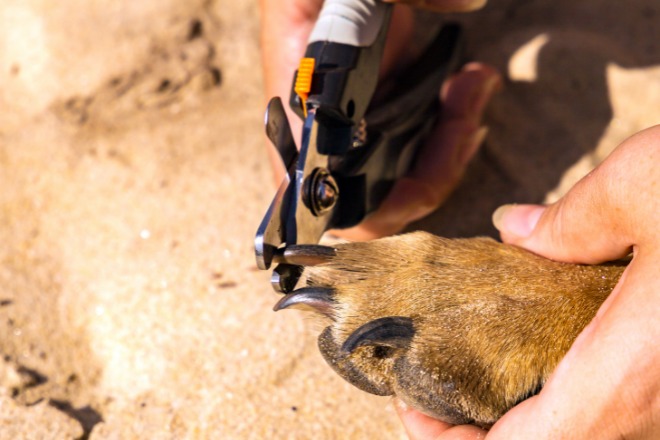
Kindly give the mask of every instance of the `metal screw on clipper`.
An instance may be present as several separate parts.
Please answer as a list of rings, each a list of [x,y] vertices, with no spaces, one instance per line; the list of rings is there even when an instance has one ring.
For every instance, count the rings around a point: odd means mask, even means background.
[[[338,186],[335,180],[325,168],[317,168],[305,179],[304,186],[303,201],[315,216],[321,216],[333,208],[337,201],[339,193]]]

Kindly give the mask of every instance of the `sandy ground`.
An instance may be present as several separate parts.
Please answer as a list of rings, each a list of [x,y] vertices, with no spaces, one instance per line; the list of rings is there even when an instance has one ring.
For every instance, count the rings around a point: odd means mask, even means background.
[[[399,438],[403,436],[388,399],[367,395],[344,383],[325,365],[316,348],[317,325],[298,312],[270,312],[277,297],[268,284],[269,274],[255,270],[252,237],[273,192],[263,144],[261,83],[256,2],[147,0],[141,2],[100,0],[5,0],[0,5],[0,301],[0,438],[176,439],[181,438]],[[553,200],[627,136],[660,121],[660,8],[655,0],[495,1],[483,11],[460,18],[466,25],[471,56],[494,63],[507,77],[505,90],[497,97],[486,116],[491,133],[460,188],[442,209],[414,226],[449,236],[493,235],[489,214],[501,203]]]

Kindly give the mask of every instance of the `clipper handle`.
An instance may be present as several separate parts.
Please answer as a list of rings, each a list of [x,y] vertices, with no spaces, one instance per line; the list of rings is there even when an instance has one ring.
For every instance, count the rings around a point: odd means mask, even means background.
[[[378,0],[325,0],[318,19],[310,37],[308,45],[319,41],[323,42],[338,43],[359,47],[367,47],[372,45],[375,41],[381,28],[387,17],[386,11],[389,6]]]
[[[305,55],[295,77],[290,100],[291,108],[304,120],[308,111],[314,109],[323,124],[334,133],[340,133],[340,139],[330,139],[331,146],[318,145],[321,154],[344,154],[349,148],[353,131],[357,129],[372,98],[376,85],[393,5],[376,0],[326,0],[310,37]]]

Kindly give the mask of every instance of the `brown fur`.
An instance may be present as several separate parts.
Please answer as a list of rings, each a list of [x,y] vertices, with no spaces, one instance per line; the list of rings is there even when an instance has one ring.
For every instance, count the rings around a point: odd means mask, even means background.
[[[453,423],[471,423],[488,427],[517,403],[538,392],[580,332],[591,320],[602,303],[612,290],[625,267],[618,265],[584,266],[554,262],[515,247],[501,244],[489,238],[447,239],[420,232],[363,243],[350,243],[337,246],[336,255],[327,263],[307,269],[308,285],[332,288],[332,325],[319,337],[319,346],[329,364],[347,380],[365,391],[383,395],[394,395],[426,414]],[[353,332],[370,321],[391,316],[411,318],[415,334],[406,344],[368,343],[348,353],[340,348]]]

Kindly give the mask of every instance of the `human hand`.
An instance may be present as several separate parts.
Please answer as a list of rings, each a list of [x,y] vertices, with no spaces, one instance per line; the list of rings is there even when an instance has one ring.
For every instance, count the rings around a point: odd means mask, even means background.
[[[418,155],[417,162],[408,175],[397,181],[390,194],[377,211],[355,228],[335,232],[345,238],[356,240],[365,240],[397,233],[408,224],[429,214],[442,204],[458,183],[471,159],[477,151],[487,132],[481,123],[484,108],[501,83],[500,75],[491,67],[480,63],[470,63],[446,82],[440,94],[443,107],[441,118]],[[294,72],[306,48],[307,40],[321,8],[323,0],[260,0],[262,16],[261,39],[266,97],[281,96],[288,97]],[[381,75],[385,76],[406,58],[414,26],[414,19],[411,9],[404,6],[397,6],[394,10],[382,63]],[[465,11],[481,6],[485,0],[430,0],[413,2],[416,6],[445,11]],[[276,183],[280,182],[285,172],[275,148],[269,148],[270,161],[275,172]],[[287,108],[289,118],[294,136],[299,137],[302,127],[300,119]]]
[[[633,251],[633,258],[616,287],[590,325],[585,328],[539,394],[516,406],[494,425],[488,433],[473,426],[452,426],[432,419],[403,406],[397,410],[411,439],[455,439],[476,438],[501,439],[534,438],[608,439],[613,438],[642,439],[658,438],[660,434],[660,327],[660,190],[660,125],[632,136],[618,147],[603,163],[577,184],[558,202],[547,207],[531,205],[505,206],[495,211],[494,222],[505,241],[558,261],[592,264],[621,258]]]

